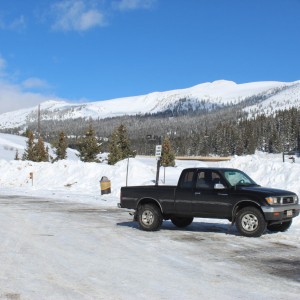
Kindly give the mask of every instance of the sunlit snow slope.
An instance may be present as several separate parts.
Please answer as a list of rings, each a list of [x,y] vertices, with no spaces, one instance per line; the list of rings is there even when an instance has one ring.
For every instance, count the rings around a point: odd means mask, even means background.
[[[213,107],[222,107],[226,105],[234,105],[250,99],[260,99],[259,103],[251,103],[244,109],[252,115],[263,113],[269,114],[279,109],[294,107],[299,107],[300,101],[300,81],[292,82],[275,82],[271,81],[240,84],[230,81],[220,80],[210,83],[203,83],[190,88],[161,92],[156,92],[145,95],[129,97],[85,103],[71,103],[63,101],[55,101],[51,100],[41,103],[40,107],[41,111],[41,116],[43,120],[52,119],[61,120],[81,118],[93,118],[93,119],[127,115],[132,115],[162,112],[180,107],[180,110],[205,108],[210,109]],[[35,121],[37,117],[38,106],[6,113],[0,115],[0,129],[11,128],[22,126],[31,121]]]

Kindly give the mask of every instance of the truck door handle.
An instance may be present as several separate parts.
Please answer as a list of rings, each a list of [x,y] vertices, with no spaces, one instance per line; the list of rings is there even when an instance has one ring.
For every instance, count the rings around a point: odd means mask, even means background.
[[[195,195],[201,195],[201,192],[195,192]]]

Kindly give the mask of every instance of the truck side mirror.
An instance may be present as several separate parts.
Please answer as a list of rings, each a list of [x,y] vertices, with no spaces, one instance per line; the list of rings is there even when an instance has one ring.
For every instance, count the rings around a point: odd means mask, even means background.
[[[214,186],[214,189],[220,190],[221,189],[225,189],[225,186],[224,185],[220,183],[216,183]]]

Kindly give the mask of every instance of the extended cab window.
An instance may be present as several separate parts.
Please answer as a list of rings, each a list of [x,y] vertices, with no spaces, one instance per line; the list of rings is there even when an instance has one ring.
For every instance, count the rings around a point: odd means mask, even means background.
[[[182,188],[192,188],[193,184],[193,181],[194,171],[187,171],[183,176],[180,186]]]
[[[215,184],[218,183],[222,183],[222,181],[220,175],[216,172],[210,170],[206,170],[204,171],[199,171],[197,175],[196,188],[203,189],[213,189]]]

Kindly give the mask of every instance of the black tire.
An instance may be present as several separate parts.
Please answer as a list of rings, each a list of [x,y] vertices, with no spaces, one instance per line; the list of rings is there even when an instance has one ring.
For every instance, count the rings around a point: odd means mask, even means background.
[[[292,223],[292,220],[284,222],[282,222],[278,224],[275,224],[267,225],[267,229],[272,232],[283,232],[287,230],[288,230]]]
[[[176,226],[180,228],[183,228],[189,226],[193,221],[193,217],[172,217],[171,220],[172,223]]]
[[[251,207],[246,207],[241,209],[237,214],[236,219],[236,225],[237,229],[241,235],[248,237],[259,237],[265,232],[266,228],[266,222],[262,213],[259,209],[249,206]]]
[[[143,230],[148,231],[155,231],[159,230],[163,220],[162,214],[160,210],[156,205],[152,204],[146,204],[139,207],[137,217],[139,225]]]

